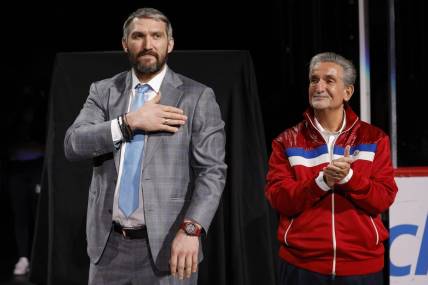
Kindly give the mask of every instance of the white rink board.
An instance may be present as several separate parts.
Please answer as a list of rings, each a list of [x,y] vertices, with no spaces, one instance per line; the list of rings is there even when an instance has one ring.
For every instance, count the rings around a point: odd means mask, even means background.
[[[391,207],[389,212],[390,234],[390,285],[428,285],[428,226],[425,225],[428,223],[428,176],[424,177],[396,177],[395,179],[399,189],[394,203]]]

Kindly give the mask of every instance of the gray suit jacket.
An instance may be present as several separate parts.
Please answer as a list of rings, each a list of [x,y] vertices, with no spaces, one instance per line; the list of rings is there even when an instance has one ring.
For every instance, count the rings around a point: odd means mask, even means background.
[[[141,180],[144,202],[145,219],[151,253],[159,271],[168,271],[171,245],[180,224],[185,217],[200,222],[206,233],[217,209],[226,179],[224,123],[221,118],[221,114],[213,92],[210,88],[168,69],[161,86],[161,104],[174,106],[183,109],[188,118],[187,122],[175,133],[160,132],[148,134]],[[98,263],[112,229],[112,210],[119,163],[120,147],[114,146],[112,139],[110,121],[126,111],[131,85],[131,71],[91,84],[90,93],[79,115],[66,133],[64,145],[66,158],[75,160],[92,158],[94,163],[92,179],[88,195],[87,228],[88,254],[92,263]]]

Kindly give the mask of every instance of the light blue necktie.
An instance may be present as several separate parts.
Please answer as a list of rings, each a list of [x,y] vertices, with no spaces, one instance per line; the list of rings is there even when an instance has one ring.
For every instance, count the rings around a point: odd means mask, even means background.
[[[140,180],[142,169],[144,142],[145,135],[141,132],[136,131],[131,141],[127,144],[124,156],[119,192],[119,207],[128,218],[138,207],[139,203]],[[145,94],[150,88],[150,86],[146,84],[143,85],[139,84],[135,87],[135,94],[129,111],[134,111],[144,105],[145,101]]]

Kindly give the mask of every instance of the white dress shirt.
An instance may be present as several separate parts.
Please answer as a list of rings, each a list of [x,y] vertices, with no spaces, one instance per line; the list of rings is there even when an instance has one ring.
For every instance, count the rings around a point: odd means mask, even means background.
[[[113,212],[113,220],[125,227],[137,227],[145,224],[144,217],[143,199],[142,190],[139,193],[139,207],[127,218],[120,209],[118,205],[119,192],[119,188],[123,165],[124,154],[128,143],[126,142],[122,142],[120,152],[120,160],[118,176],[114,195]],[[161,84],[165,76],[168,67],[165,65],[161,72],[147,82],[140,82],[132,68],[132,86],[130,94],[129,93],[130,98],[127,110],[129,111],[133,97],[135,96],[135,87],[139,84],[148,84],[151,88],[151,90],[147,92],[147,99],[150,100],[159,92]],[[113,143],[115,144],[123,140],[123,137],[116,118],[111,121],[111,128]],[[145,138],[145,144],[147,141],[147,135]]]

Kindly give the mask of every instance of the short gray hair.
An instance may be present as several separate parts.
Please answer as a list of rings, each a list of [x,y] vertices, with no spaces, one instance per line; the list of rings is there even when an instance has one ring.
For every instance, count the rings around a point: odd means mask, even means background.
[[[169,40],[173,39],[173,33],[171,24],[169,20],[163,13],[156,9],[152,8],[140,8],[129,15],[123,25],[123,39],[126,39],[129,34],[129,27],[131,23],[135,18],[140,18],[138,19],[144,18],[151,19],[164,22],[166,25],[166,29],[167,35]]]
[[[329,62],[337,64],[343,68],[343,80],[346,86],[354,85],[356,78],[356,71],[355,67],[351,61],[340,55],[332,52],[323,52],[325,53],[320,53],[312,57],[309,67],[309,78],[311,75],[313,70],[317,64],[324,62]]]

